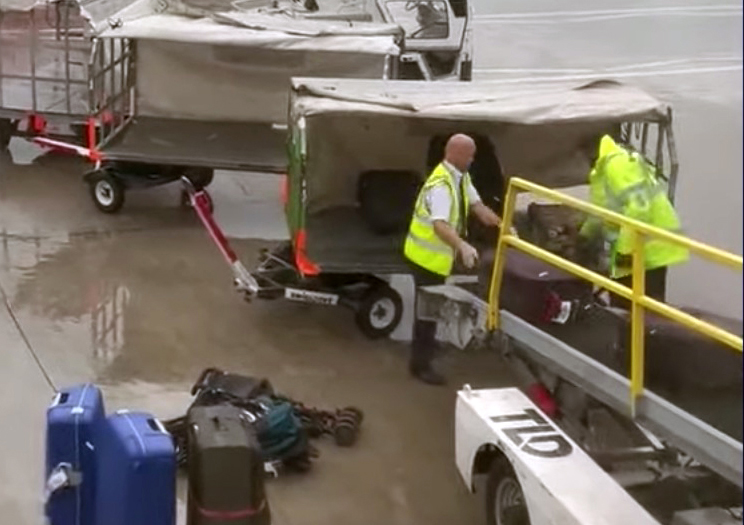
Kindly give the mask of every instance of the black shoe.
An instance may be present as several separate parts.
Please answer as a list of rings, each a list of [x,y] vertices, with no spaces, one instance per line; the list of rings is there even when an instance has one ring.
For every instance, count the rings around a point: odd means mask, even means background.
[[[429,368],[430,369],[416,370],[411,369],[411,375],[423,382],[427,384],[438,386],[445,385],[446,381],[444,377],[440,374]]]

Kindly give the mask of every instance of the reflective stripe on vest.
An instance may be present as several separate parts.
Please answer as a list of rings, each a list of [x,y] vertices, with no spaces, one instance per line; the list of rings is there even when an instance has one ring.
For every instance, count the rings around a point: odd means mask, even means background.
[[[604,202],[594,202],[611,210],[674,233],[681,232],[677,214],[667,196],[664,185],[658,182],[651,167],[644,158],[619,146],[607,136],[602,139],[601,155],[596,164],[596,176],[590,179],[590,185],[602,185],[595,188],[591,195],[603,197]],[[690,255],[686,248],[658,239],[648,239],[645,244],[644,256],[646,269],[653,269],[686,261]],[[619,227],[603,227],[605,239],[611,243],[611,276],[617,278],[631,273],[631,266],[621,266],[617,263],[633,252],[631,229]],[[610,161],[624,157],[627,162],[619,165]],[[619,191],[613,188],[625,184]]]
[[[421,267],[439,275],[448,276],[451,272],[455,257],[453,249],[438,237],[434,229],[431,213],[426,202],[426,197],[429,190],[437,186],[444,185],[450,193],[451,203],[448,223],[460,233],[463,229],[461,223],[467,219],[460,216],[460,199],[463,199],[463,209],[467,211],[469,204],[466,191],[459,192],[452,175],[443,164],[439,164],[431,173],[418,195],[413,215],[404,247],[404,254],[406,258]],[[470,183],[469,174],[465,173],[460,184],[462,188]],[[459,199],[457,193],[462,193]]]

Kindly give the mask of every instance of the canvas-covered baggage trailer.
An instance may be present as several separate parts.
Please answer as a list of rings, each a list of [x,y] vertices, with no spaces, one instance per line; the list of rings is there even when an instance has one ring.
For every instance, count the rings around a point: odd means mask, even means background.
[[[478,149],[470,172],[485,203],[500,212],[507,174],[517,173],[554,188],[586,184],[589,168],[578,152],[579,145],[591,135],[621,127],[646,155],[665,160],[664,172],[672,188],[676,180],[676,158],[674,153],[670,111],[666,105],[636,87],[613,82],[507,85],[491,82],[456,83],[443,90],[428,82],[296,78],[292,81],[289,127],[289,162],[284,207],[291,240],[266,253],[253,275],[257,284],[240,288],[244,291],[258,286],[258,297],[288,299],[329,305],[344,304],[356,309],[358,326],[371,338],[389,335],[402,317],[401,296],[388,285],[392,276],[410,273],[401,250],[419,186],[442,157],[445,138],[458,131],[472,134]],[[471,240],[483,250],[495,245],[495,231],[478,230],[473,223]]]
[[[393,0],[299,2],[294,0],[231,2],[104,0],[53,4],[63,14],[51,19],[52,7],[29,4],[24,12],[11,11],[20,0],[2,0],[0,12],[10,12],[2,26],[3,51],[0,55],[0,127],[4,147],[14,133],[35,136],[38,144],[87,156],[97,167],[85,176],[95,203],[104,212],[115,212],[122,206],[128,187],[158,185],[187,176],[198,188],[210,184],[214,168],[282,172],[286,166],[285,147],[288,87],[291,75],[372,78],[417,78],[408,66],[414,62],[429,72],[418,76],[428,80],[465,78],[472,58],[470,32],[471,11],[466,1],[456,0],[399,1]],[[62,138],[46,125],[53,115],[73,130],[73,140]],[[15,29],[18,19],[27,20],[21,29]],[[437,33],[418,32],[439,27]]]

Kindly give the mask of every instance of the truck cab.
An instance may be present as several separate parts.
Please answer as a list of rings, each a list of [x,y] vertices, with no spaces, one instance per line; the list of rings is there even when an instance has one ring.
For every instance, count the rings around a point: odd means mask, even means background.
[[[401,79],[424,80],[436,80],[450,78],[465,80],[472,80],[472,12],[467,0],[376,0],[384,21],[402,26],[406,35],[399,59],[397,77]]]

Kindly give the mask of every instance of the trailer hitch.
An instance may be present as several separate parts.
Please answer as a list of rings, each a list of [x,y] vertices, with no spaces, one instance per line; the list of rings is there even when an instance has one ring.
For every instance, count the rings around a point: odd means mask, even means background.
[[[211,209],[211,199],[204,188],[197,190],[191,180],[184,176],[181,179],[190,202],[207,231],[232,269],[236,290],[244,294],[244,298],[249,301],[258,294],[260,286],[256,280],[238,258],[221,229],[214,219]]]

